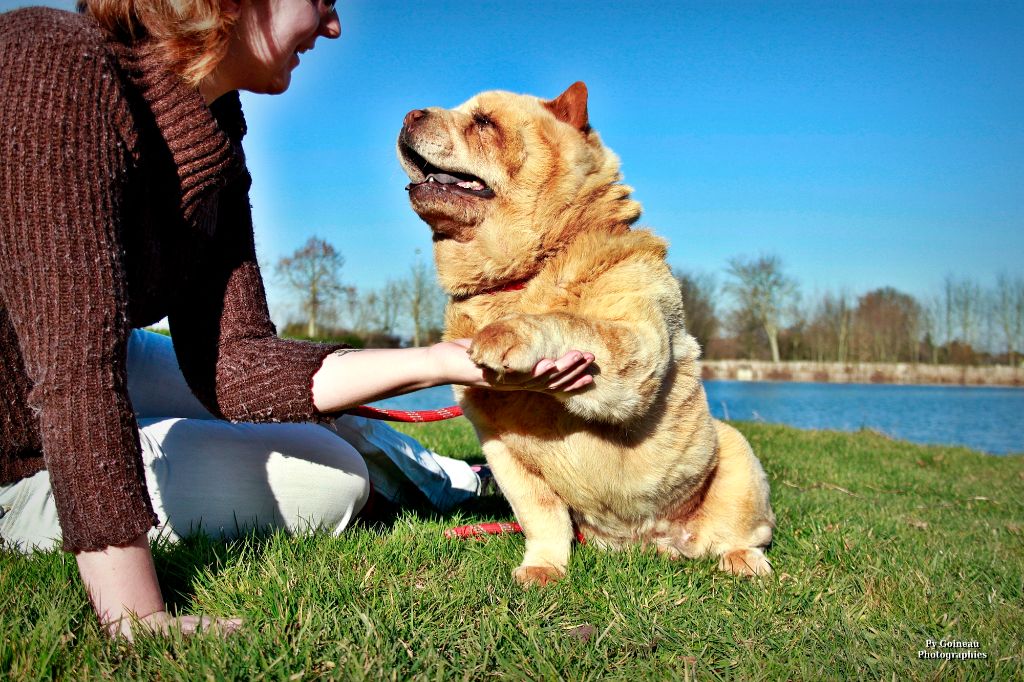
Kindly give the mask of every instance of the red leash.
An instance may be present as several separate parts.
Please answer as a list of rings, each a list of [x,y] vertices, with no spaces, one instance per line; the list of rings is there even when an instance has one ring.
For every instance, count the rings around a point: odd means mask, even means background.
[[[384,409],[367,406],[360,406],[345,410],[347,414],[373,419],[410,423],[421,423],[445,420],[463,416],[462,408],[456,405],[433,410],[412,411]]]
[[[506,534],[520,534],[524,532],[518,522],[488,522],[455,527],[444,531],[444,537],[451,539],[480,539],[484,536]],[[580,531],[574,528],[575,539],[580,544],[586,544],[586,539]]]
[[[517,534],[522,533],[522,527],[516,522],[487,522],[456,527],[444,531],[444,537],[452,539],[462,539],[477,538],[488,535],[495,535],[509,533]]]

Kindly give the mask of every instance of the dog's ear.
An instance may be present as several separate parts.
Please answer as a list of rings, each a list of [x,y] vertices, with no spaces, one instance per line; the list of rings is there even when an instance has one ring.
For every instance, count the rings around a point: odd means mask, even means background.
[[[587,100],[588,94],[586,86],[582,81],[577,81],[558,97],[550,101],[544,102],[544,106],[552,112],[556,118],[571,125],[585,133],[590,130],[587,108]]]

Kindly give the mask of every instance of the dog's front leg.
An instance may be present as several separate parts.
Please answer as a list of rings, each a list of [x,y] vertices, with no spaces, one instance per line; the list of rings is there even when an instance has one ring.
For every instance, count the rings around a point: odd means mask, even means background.
[[[478,364],[494,371],[499,380],[508,372],[530,373],[537,363],[546,357],[556,359],[569,348],[563,348],[564,343],[557,329],[544,316],[532,315],[514,315],[491,323],[477,332],[468,351],[471,359]]]
[[[572,543],[572,525],[568,508],[564,502],[538,474],[530,470],[499,441],[490,441],[484,444],[484,451],[497,481],[523,529],[526,547],[522,564],[513,571],[513,577],[524,586],[549,584],[565,576]]]
[[[667,371],[671,357],[669,333],[661,318],[652,314],[631,324],[586,319],[563,312],[537,315],[514,315],[488,324],[475,335],[468,353],[473,361],[494,371],[500,379],[504,372],[529,372],[542,359],[559,357],[570,349],[592,352],[596,358],[594,365],[597,374],[592,385],[581,391],[555,395],[572,413],[585,419],[618,423],[628,421],[646,413],[658,392],[650,387],[660,381]],[[695,361],[699,351],[693,341],[690,353]]]

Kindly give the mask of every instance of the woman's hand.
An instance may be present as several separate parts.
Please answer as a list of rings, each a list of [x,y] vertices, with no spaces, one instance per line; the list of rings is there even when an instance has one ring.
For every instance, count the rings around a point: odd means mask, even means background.
[[[138,620],[138,630],[132,632],[132,623],[125,619],[120,622],[120,633],[111,633],[122,635],[130,641],[138,634],[149,634],[166,635],[179,632],[186,636],[204,632],[212,632],[220,636],[226,636],[238,630],[242,624],[242,620],[238,618],[220,618],[188,615],[173,617],[165,611],[158,611],[144,618]]]
[[[124,547],[111,546],[102,550],[76,553],[76,558],[82,579],[101,624],[111,636],[122,636],[131,641],[141,628],[153,633],[166,634],[176,629],[187,635],[202,629],[228,635],[241,625],[240,619],[216,619],[194,616],[173,617],[166,612],[156,575],[147,535],[141,534]]]
[[[458,339],[453,341],[437,343],[428,350],[436,356],[447,378],[444,382],[500,390],[528,390],[549,393],[571,392],[585,387],[593,382],[593,377],[588,372],[594,360],[593,353],[570,350],[558,359],[545,358],[538,362],[531,372],[506,372],[499,377],[493,370],[481,367],[472,362],[466,352],[471,344],[471,339]]]

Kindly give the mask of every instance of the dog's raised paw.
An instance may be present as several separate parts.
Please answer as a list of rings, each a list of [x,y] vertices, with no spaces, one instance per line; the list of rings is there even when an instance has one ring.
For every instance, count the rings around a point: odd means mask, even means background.
[[[515,580],[525,587],[531,587],[535,585],[544,586],[556,582],[565,576],[565,571],[549,566],[520,566],[512,573]]]
[[[731,550],[721,556],[718,569],[737,575],[750,577],[771,575],[772,571],[771,563],[760,549],[751,548]]]
[[[513,321],[503,320],[487,325],[474,336],[469,351],[469,358],[477,364],[490,369],[500,374],[507,372],[531,372],[536,364],[541,359],[533,348],[530,337],[533,330],[523,325],[517,325]]]

